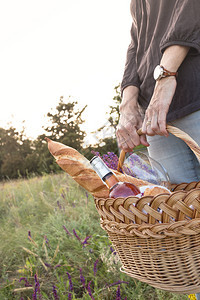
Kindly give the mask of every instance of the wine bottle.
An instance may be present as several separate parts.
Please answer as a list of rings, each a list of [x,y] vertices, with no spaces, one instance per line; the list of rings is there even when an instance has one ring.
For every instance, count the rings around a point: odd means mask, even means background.
[[[90,163],[93,168],[105,184],[109,189],[109,197],[112,198],[135,196],[140,194],[140,190],[133,184],[128,182],[120,182],[110,168],[104,163],[100,157],[96,156],[91,159]]]

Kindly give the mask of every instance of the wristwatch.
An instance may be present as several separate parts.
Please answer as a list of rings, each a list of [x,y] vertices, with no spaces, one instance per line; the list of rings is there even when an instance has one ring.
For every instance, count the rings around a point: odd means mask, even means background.
[[[161,65],[157,65],[154,70],[153,76],[156,81],[157,81],[163,78],[170,76],[177,76],[178,74],[178,72],[171,72],[167,70],[162,66]]]

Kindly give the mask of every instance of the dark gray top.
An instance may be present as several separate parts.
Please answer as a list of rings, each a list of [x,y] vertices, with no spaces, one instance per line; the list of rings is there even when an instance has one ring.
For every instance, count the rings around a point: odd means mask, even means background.
[[[138,102],[145,111],[151,98],[155,84],[153,77],[153,73],[155,66],[159,64],[163,53],[166,48],[172,45],[182,45],[191,47],[190,51],[178,70],[177,84],[177,88],[168,113],[167,121],[171,121],[189,114],[200,109],[200,0],[131,0],[131,12],[133,20],[131,31],[131,43],[128,48],[127,57],[123,79],[121,85],[122,92],[125,87],[132,85],[137,86],[140,90]]]

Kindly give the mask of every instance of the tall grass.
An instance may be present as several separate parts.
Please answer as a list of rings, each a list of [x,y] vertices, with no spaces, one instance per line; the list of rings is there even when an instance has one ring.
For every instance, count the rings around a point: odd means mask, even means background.
[[[1,280],[0,295],[0,300],[21,299],[98,299],[107,300],[122,299],[149,300],[188,299],[187,295],[177,295],[158,290],[131,278],[119,271],[120,262],[106,234],[99,225],[99,218],[92,198],[70,178],[65,173],[54,175],[45,175],[41,177],[26,180],[8,181],[0,184],[0,276]]]

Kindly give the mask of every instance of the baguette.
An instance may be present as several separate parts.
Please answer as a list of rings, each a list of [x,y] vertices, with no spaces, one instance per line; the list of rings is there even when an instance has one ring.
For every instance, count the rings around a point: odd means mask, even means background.
[[[96,173],[91,166],[89,161],[81,154],[75,149],[58,142],[55,142],[46,137],[48,144],[48,148],[50,152],[54,157],[56,159],[56,163],[67,173],[80,185],[84,188],[96,198],[109,198],[109,190]],[[146,185],[153,185],[150,183],[142,180],[126,175],[114,170],[112,170],[115,174],[119,181],[132,183],[138,187]]]

